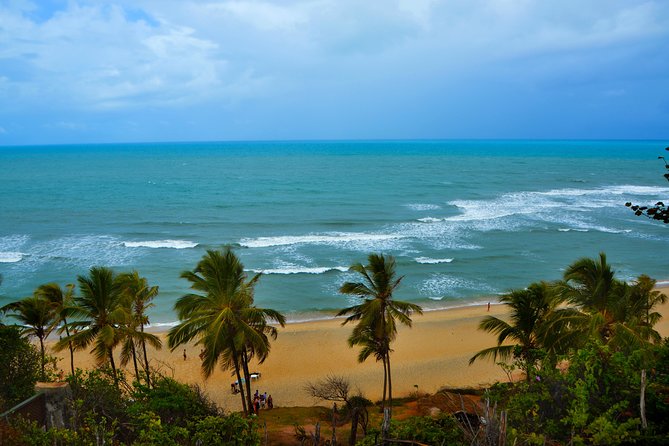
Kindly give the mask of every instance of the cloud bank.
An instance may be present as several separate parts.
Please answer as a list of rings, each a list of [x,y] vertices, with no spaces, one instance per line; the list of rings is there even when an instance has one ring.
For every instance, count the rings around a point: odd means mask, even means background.
[[[669,5],[664,0],[631,2],[511,0],[376,0],[202,1],[192,0],[42,1],[12,0],[0,5],[0,145],[60,142],[243,139],[422,138],[664,138],[669,110],[669,57]]]

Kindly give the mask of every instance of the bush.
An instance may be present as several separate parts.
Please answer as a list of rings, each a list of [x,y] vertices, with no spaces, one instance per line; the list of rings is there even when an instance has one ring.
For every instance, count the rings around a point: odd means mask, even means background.
[[[29,341],[21,337],[18,328],[10,326],[0,326],[0,414],[34,394],[34,387],[39,378],[41,370],[40,353]]]
[[[210,416],[196,422],[192,426],[193,434],[192,438],[193,444],[229,446],[260,446],[261,439],[256,426],[254,422],[236,413],[233,413],[227,416],[221,417]]]
[[[443,414],[438,417],[434,418],[427,416],[419,416],[413,417],[400,421],[392,420],[390,430],[390,438],[396,439],[417,441],[423,443],[433,445],[439,445],[444,444],[456,446],[466,444],[463,432],[458,423],[450,414]],[[380,433],[378,429],[370,429],[369,434],[355,445],[360,446],[374,446],[380,438]]]
[[[85,372],[77,368],[75,377],[68,377],[74,402],[72,424],[75,429],[86,423],[90,424],[93,419],[98,424],[101,418],[105,418],[108,425],[117,420],[124,424],[128,422],[127,409],[127,401],[124,394],[117,386],[110,373],[104,370],[93,370]],[[123,382],[122,374],[119,382]]]
[[[141,385],[133,394],[134,402],[129,410],[133,414],[139,414],[149,411],[157,415],[163,424],[185,427],[189,422],[210,416],[217,416],[220,412],[217,406],[202,393],[199,387],[186,385],[168,377],[161,377],[154,380],[152,389]]]

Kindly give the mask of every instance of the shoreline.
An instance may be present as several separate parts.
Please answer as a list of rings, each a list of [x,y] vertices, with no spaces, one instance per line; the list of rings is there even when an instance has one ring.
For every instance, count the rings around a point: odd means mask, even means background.
[[[324,310],[319,312],[315,311],[289,313],[286,317],[286,324],[298,324],[314,322],[324,322],[332,320],[343,320],[346,316],[336,316],[337,310]],[[494,301],[492,296],[489,300],[478,300],[467,303],[459,304],[455,304],[451,306],[428,308],[423,307],[423,313],[427,313],[449,311],[475,307],[486,307],[489,302],[491,307],[504,305],[496,300],[498,296],[494,296]],[[149,324],[145,326],[145,330],[155,334],[166,333],[173,327],[178,325],[179,321],[171,322],[160,322],[153,324]],[[318,316],[305,316],[300,319],[299,315],[311,315],[318,314]]]
[[[450,309],[427,311],[422,315],[413,315],[413,328],[400,326],[392,353],[393,391],[394,396],[405,396],[415,391],[433,393],[444,387],[470,387],[483,386],[508,379],[503,370],[491,361],[478,361],[469,366],[468,359],[480,350],[495,345],[495,336],[478,330],[479,321],[486,315],[505,317],[508,313],[505,305],[491,303],[490,312],[487,311],[487,304]],[[351,325],[342,326],[339,317],[326,320],[291,322],[279,330],[278,338],[271,343],[271,352],[263,364],[251,363],[250,368],[263,374],[261,379],[252,382],[252,391],[258,390],[272,395],[276,406],[309,406],[323,404],[307,395],[303,387],[308,383],[322,379],[331,374],[345,377],[350,380],[352,394],[360,392],[373,401],[381,398],[382,384],[382,366],[371,358],[362,364],[357,362],[358,348],[349,348],[346,341],[352,329]],[[215,370],[208,380],[203,379],[200,370],[199,347],[192,344],[179,347],[172,352],[166,347],[167,329],[156,332],[163,341],[163,350],[148,349],[151,365],[162,373],[185,383],[199,385],[212,400],[227,411],[241,411],[240,396],[231,393],[230,385],[235,379],[230,371]],[[664,315],[656,327],[663,337],[669,337],[669,302],[657,308]],[[75,367],[86,369],[96,368],[89,351],[77,351],[75,355]],[[59,353],[59,367],[65,371],[70,370],[67,350]],[[133,376],[132,365],[124,366],[129,379]],[[669,286],[657,289],[669,296]],[[50,350],[53,340],[48,345]]]

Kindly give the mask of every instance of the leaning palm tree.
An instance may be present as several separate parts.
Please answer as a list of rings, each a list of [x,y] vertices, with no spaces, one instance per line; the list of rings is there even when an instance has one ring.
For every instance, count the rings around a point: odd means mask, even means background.
[[[509,322],[494,316],[487,316],[479,323],[479,329],[497,335],[497,345],[480,351],[469,360],[469,365],[478,359],[490,358],[506,360],[514,356],[519,359],[527,380],[529,381],[538,361],[537,352],[540,348],[546,349],[549,354],[554,353],[557,348],[555,337],[560,332],[551,329],[550,323],[552,314],[562,301],[558,294],[554,293],[550,284],[546,282],[540,282],[529,285],[526,289],[513,291],[500,297],[500,302],[506,304],[510,309]]]
[[[57,333],[65,332],[68,339],[70,335],[67,319],[68,314],[73,310],[74,289],[75,285],[71,284],[66,285],[65,291],[57,283],[50,283],[39,286],[35,291],[35,295],[51,303],[55,318],[55,324],[62,324]],[[74,347],[71,341],[68,344],[70,354],[71,376],[75,378],[74,359]]]
[[[147,385],[150,386],[150,370],[146,346],[148,342],[156,351],[162,347],[161,339],[150,333],[145,332],[144,328],[149,322],[146,310],[154,305],[150,302],[158,295],[158,286],[149,286],[146,278],[140,277],[137,271],[120,274],[116,280],[123,298],[124,307],[129,310],[131,317],[125,327],[125,337],[121,354],[121,362],[124,366],[132,357],[136,378],[139,383],[139,372],[137,364],[137,349],[141,348],[143,355],[141,362],[144,370]]]
[[[655,282],[647,276],[641,276],[634,284],[628,284],[615,278],[615,273],[606,260],[605,254],[601,253],[598,260],[586,258],[579,259],[568,267],[564,274],[564,281],[559,283],[560,293],[573,307],[560,310],[558,320],[567,325],[571,331],[572,347],[577,349],[585,340],[593,338],[616,349],[633,350],[641,347],[648,342],[656,342],[660,336],[652,327],[661,316],[653,310],[657,304],[666,301],[666,296],[653,290]]]
[[[272,309],[259,308],[253,305],[254,291],[254,286],[260,276],[256,275],[247,285],[246,289],[247,297],[252,304],[238,313],[241,320],[253,333],[244,332],[245,334],[239,338],[239,344],[242,346],[238,349],[243,373],[243,381],[246,388],[247,405],[252,405],[251,396],[251,372],[249,368],[250,361],[255,358],[258,364],[262,364],[267,358],[269,354],[271,346],[270,339],[276,340],[278,333],[278,329],[268,323],[272,321],[277,323],[283,327],[286,321],[285,316],[281,313]]]
[[[265,358],[269,351],[269,340],[267,335],[276,336],[275,328],[269,326],[268,321],[275,321],[284,326],[285,318],[281,314],[273,310],[256,308],[253,304],[253,288],[260,276],[256,275],[248,281],[242,263],[230,248],[226,247],[223,251],[208,250],[193,271],[185,271],[180,275],[191,283],[191,289],[197,292],[182,296],[174,306],[181,323],[168,332],[168,344],[172,350],[181,345],[195,340],[196,344],[203,347],[202,365],[201,369],[205,379],[210,376],[218,363],[224,371],[232,369],[240,386],[243,411],[247,415],[251,409],[250,388],[250,375],[248,371],[248,361],[254,353],[261,359]]]
[[[607,263],[605,254],[600,253],[599,261],[585,258],[578,260],[566,269],[562,286],[564,295],[577,307],[564,310],[566,317],[560,318],[568,321],[574,332],[581,335],[575,339],[590,339],[594,338],[615,350],[627,352],[637,351],[646,352],[649,345],[662,339],[660,335],[654,328],[654,324],[662,317],[654,309],[656,305],[666,302],[667,298],[664,294],[653,290],[656,282],[643,274],[631,285],[614,278],[614,272]],[[641,368],[640,373],[640,413],[643,429],[647,427],[645,411],[646,368]],[[575,343],[575,348],[581,344]]]
[[[5,312],[9,312],[10,317],[16,319],[21,326],[20,330],[23,336],[34,336],[38,338],[40,343],[41,363],[41,379],[46,380],[45,365],[46,359],[44,340],[50,334],[54,327],[54,315],[53,308],[50,302],[37,296],[32,296],[16,302],[11,303],[3,307],[0,311]]]
[[[75,298],[75,304],[71,313],[77,320],[69,324],[75,331],[70,336],[62,339],[56,344],[56,349],[63,350],[71,341],[75,349],[86,348],[93,343],[92,353],[99,365],[109,364],[114,380],[118,384],[118,378],[114,359],[113,350],[119,343],[123,337],[123,327],[131,317],[123,304],[115,278],[115,274],[111,269],[104,267],[91,267],[88,276],[78,276],[80,295]]]
[[[340,288],[341,293],[355,296],[363,301],[358,304],[342,309],[336,316],[348,315],[342,325],[352,322],[358,322],[348,340],[350,346],[361,345],[362,351],[358,358],[361,363],[371,355],[383,363],[384,371],[384,380],[382,404],[384,409],[389,409],[389,414],[392,406],[392,383],[390,362],[391,344],[397,336],[397,322],[410,327],[412,325],[411,314],[415,312],[422,315],[422,308],[418,305],[393,299],[393,294],[400,284],[404,276],[396,277],[395,268],[396,264],[393,257],[373,253],[368,256],[368,265],[357,263],[351,266],[350,270],[359,273],[363,281],[357,282],[346,282]]]

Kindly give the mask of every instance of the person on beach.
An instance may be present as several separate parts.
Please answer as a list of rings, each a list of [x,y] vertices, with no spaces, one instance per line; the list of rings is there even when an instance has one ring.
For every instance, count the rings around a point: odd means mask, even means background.
[[[185,362],[187,360],[187,356],[186,349],[183,350],[183,356]]]
[[[488,302],[487,306],[487,310],[489,313],[490,309],[490,305],[491,306],[490,302]]]
[[[273,400],[271,395],[269,395],[267,399],[267,405],[268,409],[272,409],[273,407]]]

